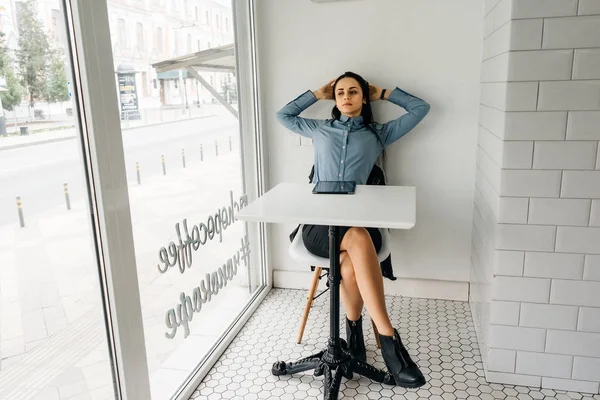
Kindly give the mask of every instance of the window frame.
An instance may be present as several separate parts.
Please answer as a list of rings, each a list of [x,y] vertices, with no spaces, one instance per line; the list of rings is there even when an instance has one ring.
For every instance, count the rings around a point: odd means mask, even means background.
[[[108,340],[113,366],[116,399],[125,400],[151,399],[140,297],[131,293],[140,293],[137,272],[120,116],[118,105],[107,1],[73,0],[62,0],[67,19],[67,37],[71,48],[76,106],[74,110],[80,127],[82,147],[90,196],[91,223],[96,235],[96,244],[108,333]],[[236,77],[239,106],[240,139],[244,193],[252,200],[265,192],[267,187],[265,165],[266,144],[261,130],[259,84],[254,18],[255,0],[232,0],[232,25],[235,39]],[[264,283],[225,333],[172,397],[176,400],[187,399],[252,315],[272,287],[272,278],[267,269],[268,248],[266,226],[261,223],[249,223],[245,225],[250,240],[258,251],[254,256],[259,266],[258,277]],[[156,45],[163,53],[168,47],[166,30],[161,26],[152,26]]]

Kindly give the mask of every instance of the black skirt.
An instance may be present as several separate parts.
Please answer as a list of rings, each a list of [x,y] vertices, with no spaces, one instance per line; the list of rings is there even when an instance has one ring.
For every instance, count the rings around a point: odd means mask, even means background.
[[[328,226],[320,225],[303,225],[302,235],[303,243],[308,251],[317,256],[325,258],[329,258],[329,243]],[[380,251],[382,244],[382,238],[380,230],[377,228],[366,228],[373,242],[376,252]],[[349,227],[340,227],[340,244],[346,232],[351,228]]]

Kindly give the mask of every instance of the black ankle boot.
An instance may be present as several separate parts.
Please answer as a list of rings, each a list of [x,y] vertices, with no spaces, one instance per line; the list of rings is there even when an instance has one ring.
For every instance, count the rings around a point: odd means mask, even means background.
[[[357,359],[361,361],[366,361],[366,350],[363,333],[362,326],[362,316],[356,321],[351,321],[346,317],[346,334],[349,352],[352,354],[353,358]]]
[[[396,329],[394,329],[394,336],[387,336],[379,334],[383,358],[388,369],[395,379],[396,385],[407,388],[416,388],[424,385],[426,381],[418,367],[412,360],[408,352],[404,346]]]

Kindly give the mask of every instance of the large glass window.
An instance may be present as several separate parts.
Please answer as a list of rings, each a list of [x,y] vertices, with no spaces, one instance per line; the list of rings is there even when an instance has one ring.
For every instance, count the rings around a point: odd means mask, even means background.
[[[247,252],[259,254],[257,244],[248,242],[245,223],[235,220],[235,213],[246,202],[238,103],[233,29],[224,34],[189,22],[186,15],[169,12],[162,14],[141,6],[134,10],[121,1],[108,0],[109,19],[124,18],[158,26],[156,45],[136,59],[119,53],[117,43],[113,42],[114,69],[117,73],[119,107],[121,111],[124,147],[145,340],[152,396],[156,399],[169,399],[198,368],[263,285],[258,263],[251,263]],[[215,16],[218,26],[224,16],[234,22],[231,1],[200,0],[193,3]],[[195,56],[192,49],[193,37],[199,43],[223,43],[219,53],[211,51]],[[139,86],[146,75],[156,79],[158,90],[141,97]],[[160,38],[165,38],[165,47],[173,37],[174,54],[162,51]]]
[[[83,157],[80,121],[76,118],[77,94],[71,75],[73,60],[69,44],[62,1],[27,1],[2,2],[2,20],[0,36],[0,98],[2,102],[0,124],[0,399],[27,399],[46,400],[83,398],[92,399],[114,399],[111,355],[108,349],[95,232],[90,219],[92,213],[86,181],[86,163]],[[118,25],[120,42],[122,25],[119,21]]]

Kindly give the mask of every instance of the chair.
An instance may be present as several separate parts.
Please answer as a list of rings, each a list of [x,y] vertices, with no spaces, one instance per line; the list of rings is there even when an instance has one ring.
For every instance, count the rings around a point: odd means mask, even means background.
[[[289,253],[293,259],[309,264],[314,271],[312,282],[309,291],[306,305],[303,313],[297,338],[297,344],[301,343],[304,331],[310,310],[315,299],[325,293],[328,289],[325,290],[320,294],[315,297],[315,295],[320,279],[329,274],[329,268],[319,267],[319,265],[329,265],[329,258],[325,258],[314,255],[307,250],[302,240],[302,230],[303,226],[300,226],[295,235],[289,248]],[[387,229],[380,229],[382,237],[382,245],[380,250],[377,255],[380,263],[390,255],[391,251],[389,247],[390,241],[389,233]],[[377,347],[380,348],[378,332],[374,322],[372,323],[377,343]],[[325,274],[321,275],[323,270],[325,270]]]

